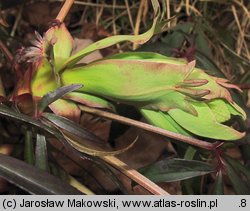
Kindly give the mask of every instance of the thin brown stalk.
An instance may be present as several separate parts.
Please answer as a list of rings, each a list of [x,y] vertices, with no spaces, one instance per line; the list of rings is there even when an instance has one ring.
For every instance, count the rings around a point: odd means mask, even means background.
[[[143,9],[146,2],[147,4],[147,1],[141,1],[140,4],[138,11],[137,18],[136,17],[136,22],[134,30],[134,35],[138,35],[139,33],[140,26],[141,22],[142,15],[143,13]],[[135,50],[138,46],[138,44],[133,44],[133,50]]]
[[[66,0],[63,6],[57,16],[57,17],[55,18],[61,22],[63,22],[70,9],[74,2],[74,0]]]
[[[13,61],[13,55],[12,54],[3,42],[0,40],[0,49],[6,57],[10,63]]]
[[[113,5],[109,4],[95,3],[91,2],[75,1],[74,3],[78,5],[88,6],[95,7],[100,7],[109,8],[113,8]],[[115,5],[116,9],[126,9],[126,5],[116,5],[116,7]],[[64,0],[58,0],[57,1],[61,2]]]
[[[170,19],[171,15],[170,6],[170,0],[166,0],[166,13],[167,19]],[[168,28],[172,27],[171,26],[169,21],[168,24]]]
[[[89,107],[81,105],[80,109],[88,113],[94,114],[105,118],[120,122],[128,125],[133,126],[155,133],[184,142],[201,148],[209,150],[213,150],[217,145],[217,143],[211,143],[194,138],[185,136],[180,134],[176,133],[154,126],[138,121],[121,116],[112,113]]]
[[[10,34],[10,36],[14,37],[15,35],[16,30],[21,20],[23,8],[23,4],[18,11],[16,19]]]
[[[9,63],[12,63],[13,59],[13,57],[10,51],[9,50],[1,40],[0,43],[0,52],[1,50],[6,57]],[[1,75],[0,78],[0,96],[4,96],[5,97],[6,95],[2,79]]]
[[[125,163],[118,158],[112,155],[108,155],[106,156],[99,156],[101,157],[99,158],[108,163],[113,167],[119,171],[133,181],[137,183],[146,190],[150,193],[156,195],[169,195],[169,193],[164,190],[147,178],[141,174],[136,170],[131,168]],[[75,146],[76,141],[73,140],[68,137],[64,136],[63,132],[61,130],[62,134],[71,146],[79,152],[83,152],[80,148],[84,146],[78,144],[76,145]],[[54,127],[58,128],[59,127],[54,126]]]
[[[243,2],[238,0],[234,0],[233,2],[241,7],[247,16],[249,20],[250,18],[250,13],[249,9],[245,6]]]
[[[234,5],[231,6],[231,7],[233,15],[234,15],[235,21],[239,30],[239,35],[240,35],[237,40],[237,44],[239,44],[235,47],[237,48],[236,50],[238,55],[242,54],[241,53],[242,48],[244,40],[244,34],[242,30],[241,26],[237,13],[236,9]]]
[[[134,181],[136,182],[147,190],[151,193],[157,195],[169,195],[169,193],[164,190],[160,187],[144,176],[134,169],[131,169],[128,165],[117,158],[113,156],[104,156],[106,157],[102,157],[102,159],[124,174]]]
[[[1,74],[0,76],[0,96],[1,96],[5,97],[6,95],[4,87],[2,80]]]
[[[134,27],[135,29],[132,17],[130,10],[130,6],[129,5],[128,0],[125,0],[125,2],[126,6],[129,19],[130,23],[131,26],[133,31],[134,31]]]
[[[116,16],[115,13],[116,4],[116,0],[113,0],[112,17],[113,16],[112,18],[113,22],[112,20],[113,34],[116,35],[117,35],[117,32],[115,20],[116,20],[115,17]],[[117,42],[116,46],[120,54],[122,52],[119,42],[118,44]]]
[[[186,12],[189,17],[190,15],[190,4],[189,0],[186,0],[185,2],[186,8]]]
[[[95,23],[98,28],[99,24],[99,23],[101,19],[104,9],[104,7],[99,7],[101,8],[97,8],[96,11],[96,19]]]

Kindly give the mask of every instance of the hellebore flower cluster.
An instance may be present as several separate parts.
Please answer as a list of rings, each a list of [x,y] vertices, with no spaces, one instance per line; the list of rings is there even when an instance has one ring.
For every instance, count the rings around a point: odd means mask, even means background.
[[[65,85],[76,84],[83,84],[83,87],[66,95],[62,98],[49,105],[50,109],[58,115],[64,116],[77,122],[80,116],[81,109],[79,105],[83,104],[88,106],[107,109],[113,109],[116,103],[123,103],[135,106],[151,124],[171,131],[189,136],[197,135],[203,137],[224,140],[234,140],[242,138],[244,134],[222,123],[229,121],[233,114],[246,119],[245,113],[232,99],[231,95],[227,88],[237,88],[236,86],[229,84],[227,80],[210,76],[202,70],[195,67],[195,61],[189,62],[182,59],[170,58],[159,54],[147,52],[140,52],[122,53],[86,64],[76,64],[79,60],[95,50],[104,48],[122,41],[129,41],[137,43],[144,43],[153,35],[156,29],[156,21],[154,21],[152,28],[144,34],[133,36],[121,35],[107,38],[92,44],[74,55],[70,55],[73,48],[73,39],[63,23],[58,23],[50,28],[42,37],[38,35],[33,47],[28,48],[25,52],[26,59],[30,64],[26,72],[19,77],[19,81],[15,95],[16,98],[27,93],[31,94],[33,101],[38,102],[45,94]]]

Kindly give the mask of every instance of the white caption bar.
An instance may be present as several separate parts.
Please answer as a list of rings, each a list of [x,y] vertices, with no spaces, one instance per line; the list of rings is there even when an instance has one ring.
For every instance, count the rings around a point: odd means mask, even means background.
[[[71,210],[82,210],[87,211],[104,210],[113,211],[142,210],[159,211],[163,210],[174,211],[191,211],[197,210],[208,211],[243,210],[250,210],[250,195],[210,196],[163,196],[113,196],[115,195],[107,196],[65,196],[67,195],[61,196],[35,195],[29,196],[23,195],[0,196],[0,211],[5,210],[29,211],[34,210],[54,211]]]

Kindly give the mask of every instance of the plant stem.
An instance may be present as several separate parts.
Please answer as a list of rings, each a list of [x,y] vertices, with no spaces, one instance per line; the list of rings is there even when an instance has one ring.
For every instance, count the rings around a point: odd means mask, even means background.
[[[63,6],[57,16],[57,17],[55,18],[61,22],[63,22],[70,9],[74,2],[74,0],[66,0]]]
[[[104,156],[106,157],[101,157],[102,159],[124,174],[134,181],[136,182],[147,190],[153,194],[158,195],[169,195],[169,193],[164,190],[160,187],[144,176],[134,169],[131,169],[128,165],[117,158],[113,156]]]
[[[108,112],[93,108],[81,105],[80,104],[80,109],[88,113],[94,114],[105,118],[120,122],[129,125],[133,126],[152,132],[171,138],[199,147],[205,149],[209,150],[213,150],[217,147],[218,143],[219,142],[211,143],[194,138],[186,136],[176,133],[154,126],[138,121],[121,116]]]
[[[9,63],[10,61],[10,64],[13,60],[13,55],[12,54],[3,42],[0,40],[0,49],[6,57]]]

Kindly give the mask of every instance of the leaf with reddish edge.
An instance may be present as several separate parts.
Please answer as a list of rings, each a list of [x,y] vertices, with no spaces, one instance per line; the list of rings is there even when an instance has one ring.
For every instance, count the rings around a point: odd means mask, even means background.
[[[162,160],[149,165],[142,168],[138,171],[148,178],[155,182],[168,182],[179,181],[203,175],[208,174],[215,171],[215,168],[210,164],[203,162],[194,160],[176,159],[171,159],[167,160]]]
[[[31,94],[31,88],[32,72],[32,67],[33,66],[29,65],[25,73],[21,76],[21,72],[19,72],[19,76],[17,76],[17,86],[16,86],[12,96],[11,97],[12,100],[15,101],[15,98],[18,96],[25,94]],[[17,67],[15,68],[19,68],[21,67]]]
[[[166,129],[166,130],[181,134],[183,135],[192,137],[192,134],[187,131],[183,128],[176,122],[174,120],[169,114],[161,112],[162,111],[156,111],[144,109],[140,109],[140,111],[143,116],[149,123],[161,128]]]
[[[213,189],[213,195],[224,195],[224,184],[222,172],[220,169],[216,174],[216,177]]]
[[[100,149],[95,149],[88,147],[84,146],[83,144],[79,142],[78,137],[75,137],[70,134],[65,133],[64,131],[60,130],[64,137],[72,147],[79,151],[83,153],[85,153],[89,155],[96,156],[101,156],[99,157],[106,156],[111,156],[120,154],[130,149],[136,142],[138,138],[137,138],[130,144],[127,147],[120,149],[112,151],[109,151],[105,150],[98,148]]]
[[[73,85],[69,85],[61,87],[55,90],[48,93],[42,97],[39,103],[38,108],[38,112],[41,113],[46,109],[46,107],[52,103],[65,95],[82,87],[84,85],[80,84],[71,84]]]
[[[74,135],[83,139],[85,140],[83,141],[88,143],[91,145],[96,144],[99,146],[103,147],[107,147],[107,143],[103,140],[97,136],[87,130],[79,125],[73,122],[66,118],[54,115],[55,114],[47,113],[43,113],[42,116],[58,127]]]
[[[234,102],[229,104],[228,103],[226,104],[231,114],[237,116],[241,116],[243,120],[246,120],[247,117],[245,111],[239,106]]]
[[[53,50],[55,66],[56,71],[57,73],[59,69],[60,70],[65,61],[69,58],[73,47],[73,40],[71,36],[64,23],[58,23],[58,25],[52,27],[47,31],[45,36],[47,40],[53,41],[55,43],[52,43],[53,47]]]
[[[43,112],[42,117],[49,121],[62,133],[64,137],[68,142],[71,145],[77,150],[84,153],[95,156],[107,156],[119,154],[124,152],[129,149],[134,145],[137,140],[137,138],[130,144],[126,147],[122,149],[114,150],[112,151],[110,146],[105,142],[95,135],[86,130],[75,123],[63,117],[60,117],[50,113],[44,113]]]
[[[13,99],[14,102],[16,107],[18,108],[20,112],[30,116],[34,114],[34,103],[32,97],[32,95],[28,93],[27,93],[25,94],[24,94],[17,96],[14,98]]]
[[[243,92],[242,91],[237,85],[231,84],[230,85],[229,80],[222,78],[216,78],[216,82],[222,86],[226,88],[232,88],[238,90],[239,92]]]
[[[161,60],[168,59],[168,61],[172,64],[178,64],[183,63],[181,64],[186,64],[187,62],[185,59],[170,57],[165,56],[157,53],[151,52],[125,52],[121,53],[105,57],[104,59],[117,59],[134,60],[139,60],[143,61],[143,60],[159,62]]]
[[[209,101],[207,104],[211,110],[215,117],[217,122],[221,122],[220,123],[228,121],[231,117],[231,113],[226,104],[227,104],[224,99],[216,99]]]
[[[84,57],[93,52],[94,51],[109,47],[116,44],[121,42],[128,41],[133,43],[142,44],[146,42],[155,34],[157,34],[165,30],[167,25],[166,23],[172,20],[172,18],[169,19],[165,21],[163,21],[159,23],[160,15],[161,15],[160,6],[158,1],[152,0],[151,2],[153,6],[154,12],[154,16],[153,23],[150,29],[146,32],[142,34],[138,35],[118,35],[105,38],[90,45],[68,58],[65,63],[61,66],[61,70],[58,71],[64,70],[73,66],[74,65]]]
[[[36,138],[35,155],[35,165],[36,167],[45,171],[49,171],[48,153],[47,150],[47,144],[45,136],[40,134],[37,134]]]
[[[162,111],[163,117],[167,111],[174,123],[180,127],[196,135],[217,139],[226,140],[233,140],[242,138],[244,134],[220,123],[230,119],[232,113],[244,117],[244,111],[233,105],[229,91],[216,82],[216,78],[210,76],[203,71],[194,67],[194,62],[188,63],[184,61],[166,57],[157,54],[143,53],[127,53],[108,57],[107,59],[99,60],[90,64],[68,69],[61,74],[63,84],[82,83],[86,86],[78,92],[84,92],[105,98],[117,102],[121,102],[129,104],[141,109],[152,110],[153,116],[147,115],[147,119],[157,125],[155,119],[159,118],[163,121],[162,116],[157,116],[154,112]],[[225,112],[228,112],[223,116],[216,113],[220,106],[226,107]],[[214,101],[211,102],[207,101],[201,101],[205,99]],[[188,124],[190,118],[193,124]],[[221,105],[217,104],[221,101]],[[208,105],[212,106],[209,109]]]
[[[67,101],[62,99],[61,99],[56,100],[56,101],[49,105],[49,108],[56,114],[60,116],[63,116],[69,119],[70,119],[75,122],[79,122],[80,121],[80,117],[81,111],[77,105],[75,103]]]
[[[64,85],[70,84],[81,83],[85,85],[85,87],[78,90],[81,92],[91,94],[115,101],[122,102],[139,107],[143,107],[149,109],[167,111],[172,108],[180,108],[193,114],[196,113],[189,102],[185,100],[186,96],[181,93],[176,91],[176,84],[184,80],[186,76],[190,74],[195,65],[194,62],[188,63],[179,62],[166,59],[160,62],[156,61],[141,60],[139,61],[135,60],[117,59],[104,59],[93,63],[64,71],[61,76],[61,80]]]
[[[200,90],[200,89],[209,90],[210,92],[206,95],[202,97],[203,99],[210,100],[216,98],[221,98],[225,99],[229,102],[232,103],[233,101],[230,92],[219,83],[218,84],[218,79],[220,78],[213,77],[207,74],[202,70],[197,68],[194,68],[194,69],[186,79],[187,80],[201,79],[206,80],[209,82],[205,84],[198,87],[192,87],[192,89],[197,90],[197,89]]]
[[[222,140],[235,140],[240,139],[246,134],[237,131],[234,129],[228,126],[221,124],[217,122],[215,117],[211,110],[207,104],[203,102],[192,102],[192,104],[198,113],[198,115],[196,116],[190,114],[179,109],[172,109],[168,112],[171,117],[180,125],[185,129],[197,135],[210,138]]]
[[[82,194],[82,193],[67,183],[52,175],[46,172],[24,162],[15,158],[1,154],[0,155],[0,175],[7,180],[13,184],[32,194],[43,194],[47,195],[56,194],[54,195],[64,194],[68,195],[70,194],[75,195]]]
[[[41,60],[36,69],[33,70],[32,80],[31,83],[31,87],[32,95],[33,97],[38,99],[42,97],[49,92],[54,90],[58,88],[58,86],[55,80],[55,77],[53,73],[51,65],[48,60],[44,58],[44,59]]]
[[[225,154],[223,154],[223,157],[228,163],[229,164],[238,172],[245,176],[246,180],[250,182],[250,170],[247,164],[245,162],[245,166],[240,160],[237,160]]]
[[[0,96],[0,103],[8,101],[6,97],[2,96]]]
[[[231,164],[227,162],[225,162],[225,169],[229,179],[236,193],[236,194],[243,195],[249,195],[250,193],[250,186],[241,176],[241,172],[237,169]]]
[[[73,101],[81,104],[86,105],[90,107],[101,108],[109,109],[114,111],[115,109],[115,108],[112,103],[107,100],[106,100],[102,98],[97,97],[93,95],[85,94],[87,93],[75,92],[71,92],[64,96],[64,99],[72,100]]]

